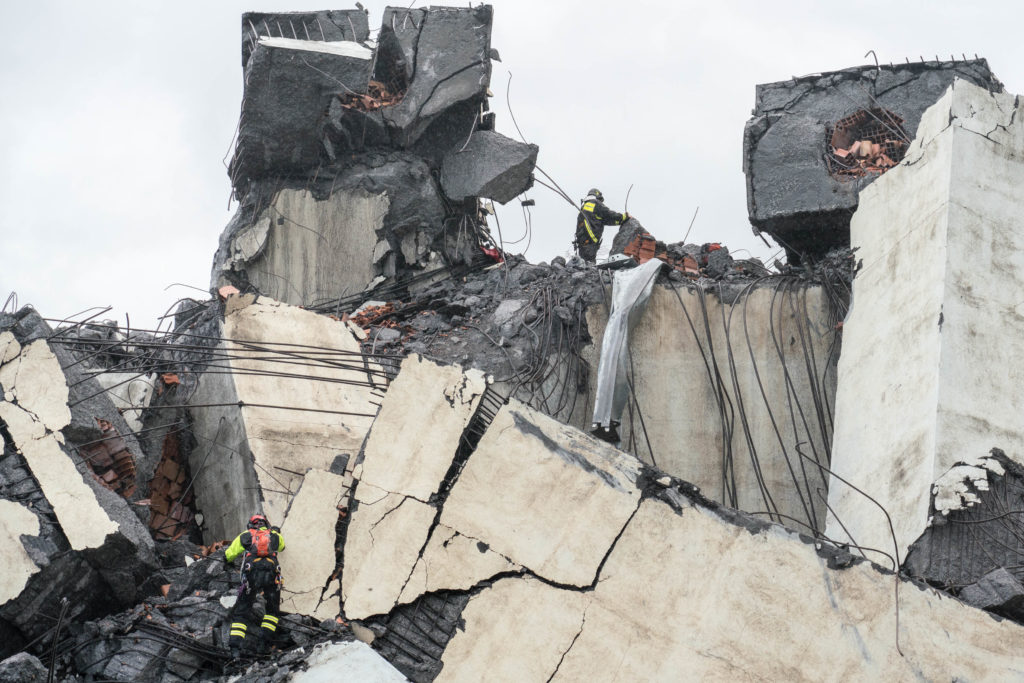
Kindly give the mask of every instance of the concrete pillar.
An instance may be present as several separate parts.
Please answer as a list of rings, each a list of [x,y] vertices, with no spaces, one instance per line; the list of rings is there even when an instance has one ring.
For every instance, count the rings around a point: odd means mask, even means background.
[[[901,556],[928,524],[932,483],[955,463],[998,447],[1020,462],[1024,454],[1024,433],[1021,429],[1024,400],[1019,375],[1024,346],[1024,206],[1019,189],[1024,183],[1024,123],[1014,95],[993,93],[959,80],[925,113],[904,161],[863,191],[851,225],[851,241],[864,265],[854,281],[854,303],[844,327],[843,351],[839,362],[832,467],[834,472],[874,497],[893,519],[894,535],[878,505],[833,477],[829,490],[831,510],[827,527],[829,536],[893,553],[893,535]]]

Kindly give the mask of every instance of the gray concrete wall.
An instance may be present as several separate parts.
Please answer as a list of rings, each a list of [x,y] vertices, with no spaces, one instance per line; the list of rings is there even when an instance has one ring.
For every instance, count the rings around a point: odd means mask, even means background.
[[[234,258],[243,263],[251,283],[260,291],[282,302],[298,305],[305,305],[362,291],[374,277],[374,249],[378,242],[377,230],[381,230],[389,205],[387,194],[372,194],[360,189],[340,189],[323,200],[318,200],[308,190],[279,190],[270,206],[245,230],[234,238]]]
[[[831,437],[838,343],[824,289],[790,278],[768,278],[750,287],[727,286],[723,298],[712,285],[701,295],[693,284],[657,285],[630,340],[635,401],[627,407],[620,430],[623,448],[675,476],[694,483],[710,498],[747,511],[780,513],[787,524],[824,528],[824,497],[829,477],[816,463],[827,466]],[[591,365],[590,392],[594,391],[601,342],[607,314],[601,307],[590,307],[586,319],[594,342],[585,352]],[[572,424],[589,429],[590,416],[577,409]]]
[[[1024,182],[1024,126],[1013,95],[993,94],[959,80],[925,115],[905,160],[865,190],[851,224],[852,240],[864,265],[854,283],[854,306],[845,327],[843,356],[840,362],[833,458],[835,471],[875,498],[892,517],[896,544],[901,554],[922,533],[928,520],[932,483],[958,461],[980,457],[996,446],[1018,461],[1024,458],[1024,434],[1020,420],[1024,405],[1017,368],[1024,353],[1024,317],[1019,306],[1024,297],[1024,240],[1019,189]],[[836,513],[829,523],[829,534],[892,553],[894,540],[885,515],[871,501],[848,486],[832,483],[829,500]]]

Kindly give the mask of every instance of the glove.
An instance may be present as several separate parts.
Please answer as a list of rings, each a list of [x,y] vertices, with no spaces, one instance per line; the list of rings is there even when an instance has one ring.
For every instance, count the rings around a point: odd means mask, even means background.
[[[631,216],[628,212],[626,212],[622,215],[624,216],[623,222],[630,220]]]

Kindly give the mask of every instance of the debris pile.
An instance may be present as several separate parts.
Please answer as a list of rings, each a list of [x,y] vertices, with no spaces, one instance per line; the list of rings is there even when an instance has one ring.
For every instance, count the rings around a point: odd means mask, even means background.
[[[746,175],[748,214],[756,234],[764,231],[785,248],[791,265],[799,265],[805,257],[816,257],[835,247],[849,246],[849,217],[857,207],[859,192],[900,159],[916,133],[922,115],[957,78],[998,93],[1004,90],[984,59],[958,60],[857,67],[757,86],[753,113],[745,128],[743,170]]]
[[[867,110],[861,110],[836,123],[834,127],[826,132],[828,139],[828,153],[826,157],[829,173],[836,177],[861,177],[868,173],[883,173],[901,161],[911,140],[902,126],[902,118],[891,112],[877,107]]]

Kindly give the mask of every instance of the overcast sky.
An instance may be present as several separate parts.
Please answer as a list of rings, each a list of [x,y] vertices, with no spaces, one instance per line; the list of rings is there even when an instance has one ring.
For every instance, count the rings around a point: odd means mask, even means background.
[[[209,272],[218,237],[229,219],[229,186],[224,163],[236,124],[241,96],[240,15],[246,10],[289,11],[325,8],[286,0],[275,2],[198,1],[92,2],[38,0],[5,4],[5,37],[0,50],[0,299],[15,291],[19,305],[33,304],[45,317],[66,317],[93,306],[114,306],[106,317],[148,328],[181,297],[205,297]],[[595,0],[496,0],[493,39],[503,61],[494,65],[492,87],[499,131],[517,137],[505,101],[510,78],[511,107],[526,139],[540,146],[539,165],[576,199],[596,184],[612,208],[622,210],[631,183],[628,210],[661,240],[681,241],[696,207],[700,208],[689,242],[721,241],[734,252],[766,258],[774,254],[749,230],[741,165],[742,131],[754,102],[754,84],[868,63],[864,53],[873,48],[883,63],[966,54],[984,56],[1010,92],[1022,93],[1024,68],[1016,3],[896,2],[607,2]],[[543,188],[535,187],[531,240],[506,245],[537,263],[567,252],[575,220],[574,209]],[[517,201],[498,209],[506,243],[525,236],[525,223]],[[379,25],[385,3],[365,0],[372,30]]]

